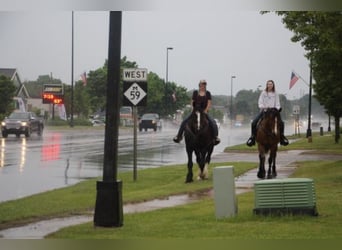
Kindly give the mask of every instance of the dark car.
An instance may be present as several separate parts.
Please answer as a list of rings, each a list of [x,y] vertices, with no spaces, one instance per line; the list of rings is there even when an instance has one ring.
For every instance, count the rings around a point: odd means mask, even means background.
[[[31,112],[14,112],[9,115],[10,116],[5,118],[5,120],[1,122],[1,129],[2,137],[6,139],[9,134],[15,134],[18,138],[22,134],[29,138],[32,132],[36,132],[39,136],[41,136],[44,128],[44,125],[43,120],[36,116],[35,113]]]
[[[139,122],[139,131],[142,131],[143,129],[146,131],[149,129],[154,129],[152,130],[157,131],[158,128],[161,129],[161,122],[157,113],[145,113],[141,118]]]

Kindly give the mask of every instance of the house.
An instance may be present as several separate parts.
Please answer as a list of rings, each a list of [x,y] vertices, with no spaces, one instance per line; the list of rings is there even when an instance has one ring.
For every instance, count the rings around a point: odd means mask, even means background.
[[[38,109],[41,111],[41,115],[42,115],[46,112],[51,112],[51,105],[45,104],[42,103],[42,99],[41,97],[42,93],[42,89],[40,88],[35,88],[29,85],[27,86],[23,83],[22,83],[18,73],[17,69],[13,68],[0,68],[0,75],[4,75],[12,80],[16,88],[16,92],[15,95],[14,100],[17,100],[20,106],[22,102],[24,106],[24,109],[29,111],[33,111],[33,109]]]
[[[21,110],[27,110],[27,104],[28,100],[30,97],[28,92],[24,85],[21,81],[19,75],[16,68],[0,68],[0,75],[3,75],[9,78],[14,84],[16,88],[15,97],[14,99],[18,101],[18,105],[19,105]]]

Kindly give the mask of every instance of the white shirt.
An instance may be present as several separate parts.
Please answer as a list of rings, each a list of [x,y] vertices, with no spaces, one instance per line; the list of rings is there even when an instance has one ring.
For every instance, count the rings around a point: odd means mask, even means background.
[[[260,109],[273,108],[277,108],[278,110],[280,109],[280,105],[279,96],[276,92],[266,92],[264,89],[259,96],[258,105]]]

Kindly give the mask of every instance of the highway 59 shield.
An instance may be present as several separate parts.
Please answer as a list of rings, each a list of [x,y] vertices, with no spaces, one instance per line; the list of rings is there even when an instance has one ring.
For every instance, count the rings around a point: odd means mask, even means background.
[[[123,84],[123,106],[146,106],[147,102],[147,82],[130,82],[124,81]]]

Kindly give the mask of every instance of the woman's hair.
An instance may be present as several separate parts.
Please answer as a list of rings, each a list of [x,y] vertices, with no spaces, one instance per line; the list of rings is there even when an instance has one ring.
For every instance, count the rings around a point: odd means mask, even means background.
[[[272,83],[273,85],[272,90],[271,88],[271,92],[275,92],[275,84],[273,80],[268,80],[266,83],[265,91],[268,92],[269,92],[267,87],[268,83]]]
[[[200,86],[202,84],[206,86],[207,84],[206,80],[200,80],[199,85]]]

